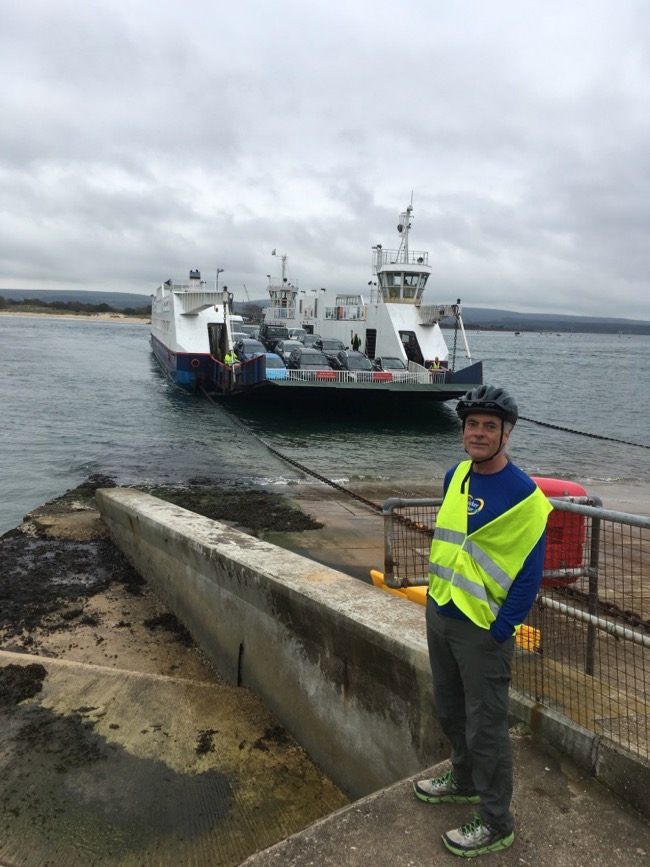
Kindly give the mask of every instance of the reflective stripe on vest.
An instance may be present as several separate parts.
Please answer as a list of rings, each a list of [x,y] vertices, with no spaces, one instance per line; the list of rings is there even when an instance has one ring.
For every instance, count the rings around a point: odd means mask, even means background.
[[[471,621],[486,629],[495,619],[512,585],[528,556],[544,532],[548,515],[553,508],[538,487],[524,500],[468,536],[466,532],[468,491],[461,492],[461,483],[469,470],[470,462],[466,460],[459,465],[452,478],[437,518],[437,524],[431,548],[429,567],[429,593],[440,606],[452,601]]]

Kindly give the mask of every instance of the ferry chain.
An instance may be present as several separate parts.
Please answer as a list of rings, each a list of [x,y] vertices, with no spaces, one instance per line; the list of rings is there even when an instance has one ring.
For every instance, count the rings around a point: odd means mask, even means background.
[[[597,602],[598,609],[605,614],[618,618],[627,624],[633,627],[641,627],[645,632],[650,633],[650,619],[645,619],[639,614],[628,609],[624,609],[617,605],[613,602],[599,599]],[[585,610],[590,611],[590,599],[589,594],[577,588],[568,585],[563,587],[555,587],[554,591],[559,594],[583,603]]]
[[[552,429],[598,439],[641,448],[649,449],[650,445],[639,443],[578,430],[529,418],[523,416],[519,416],[519,420],[525,421]]]
[[[257,440],[268,450],[277,457],[308,475],[360,502],[376,512],[382,514],[383,506],[374,502],[320,474],[306,466],[282,453],[245,425],[219,402],[215,401],[207,391],[200,386],[201,392],[209,401],[228,417],[233,424]],[[404,515],[394,513],[392,518],[404,526],[432,536],[433,532],[423,525]]]
[[[282,453],[245,425],[220,403],[214,400],[208,392],[201,388],[203,395],[222,412],[227,415],[232,423],[248,434],[256,439],[268,450],[277,457],[318,480],[361,502],[375,511],[380,513],[384,510],[382,506],[350,490],[287,456]]]

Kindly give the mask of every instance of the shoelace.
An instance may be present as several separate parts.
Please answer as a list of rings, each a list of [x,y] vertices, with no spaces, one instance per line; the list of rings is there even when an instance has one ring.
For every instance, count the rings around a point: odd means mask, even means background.
[[[468,837],[475,835],[481,828],[485,827],[485,823],[479,814],[477,812],[471,821],[460,827],[461,836]]]
[[[432,780],[432,786],[437,787],[445,785],[451,790],[453,781],[452,779],[453,771],[449,771],[439,777]]]

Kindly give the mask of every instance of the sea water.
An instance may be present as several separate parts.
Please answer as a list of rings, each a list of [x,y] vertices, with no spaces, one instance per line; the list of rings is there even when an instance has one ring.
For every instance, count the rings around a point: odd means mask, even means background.
[[[228,486],[264,486],[272,490],[314,481],[295,466],[269,451],[266,443],[287,457],[336,482],[426,483],[439,480],[448,467],[463,456],[454,401],[366,415],[362,409],[342,412],[324,406],[322,412],[300,406],[275,412],[248,404],[225,413],[200,396],[179,391],[159,370],[150,351],[148,325],[121,321],[0,315],[0,358],[1,465],[0,534],[17,525],[25,513],[97,472],[111,477],[118,483],[181,483],[206,477]],[[511,439],[509,453],[521,467],[533,474],[577,480],[589,490],[590,484],[613,483],[650,491],[650,336],[521,333],[485,331],[468,335],[473,360],[484,360],[484,381],[507,387],[517,399],[522,417]],[[456,367],[468,363],[458,352]]]

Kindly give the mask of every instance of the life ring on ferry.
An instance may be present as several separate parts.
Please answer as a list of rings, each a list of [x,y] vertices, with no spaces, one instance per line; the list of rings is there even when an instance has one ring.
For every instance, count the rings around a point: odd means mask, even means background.
[[[575,582],[584,566],[586,533],[586,516],[554,509],[549,516],[546,529],[546,551],[544,563],[544,576],[542,582],[542,587],[553,587],[564,586]],[[566,497],[586,497],[587,493],[584,487],[574,482],[550,478],[532,476],[533,480],[547,497],[559,498]],[[566,575],[561,574],[563,570],[567,570]]]
[[[193,358],[191,361],[191,367],[195,369],[196,369],[200,367],[200,363],[199,359]]]

